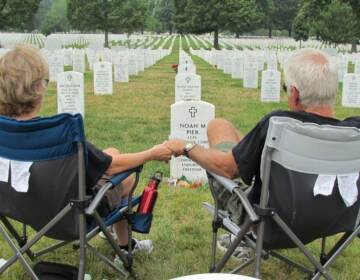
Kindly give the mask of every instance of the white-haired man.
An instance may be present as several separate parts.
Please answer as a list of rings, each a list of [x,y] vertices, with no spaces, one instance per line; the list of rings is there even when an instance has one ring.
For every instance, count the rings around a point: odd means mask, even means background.
[[[270,116],[284,116],[293,118],[301,121],[339,126],[351,126],[360,128],[360,117],[353,117],[342,120],[334,119],[334,105],[338,87],[337,68],[325,54],[317,49],[303,49],[294,53],[287,61],[284,72],[285,76],[284,88],[288,94],[289,111],[282,110],[274,111],[263,117],[251,131],[243,137],[230,122],[223,119],[216,119],[209,123],[208,128],[209,150],[198,145],[177,139],[168,141],[167,146],[173,151],[174,155],[185,155],[206,169],[223,176],[230,178],[240,177],[247,185],[254,184],[249,199],[253,202],[257,202],[260,196],[261,185],[260,172],[261,155],[266,137]]]

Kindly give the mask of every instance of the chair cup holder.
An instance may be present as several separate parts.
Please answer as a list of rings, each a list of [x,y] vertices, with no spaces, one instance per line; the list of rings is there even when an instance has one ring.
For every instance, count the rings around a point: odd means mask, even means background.
[[[150,232],[151,225],[152,221],[153,215],[152,213],[148,214],[136,213],[132,213],[134,214],[129,215],[129,219],[132,225],[132,230],[136,232],[146,234]]]

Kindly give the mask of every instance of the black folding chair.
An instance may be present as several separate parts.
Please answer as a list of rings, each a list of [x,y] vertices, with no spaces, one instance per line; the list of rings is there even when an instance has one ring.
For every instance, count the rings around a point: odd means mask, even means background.
[[[335,175],[359,173],[360,169],[360,130],[356,128],[344,127],[338,127],[305,123],[287,117],[271,117],[270,123],[262,155],[261,170],[262,185],[261,196],[259,204],[250,203],[248,197],[237,183],[231,180],[210,173],[210,185],[215,201],[215,207],[206,202],[205,207],[214,213],[211,267],[211,272],[220,272],[227,262],[238,245],[242,242],[255,250],[255,255],[230,272],[237,273],[255,261],[255,277],[261,278],[261,266],[262,260],[272,256],[303,271],[312,279],[318,279],[322,276],[328,279],[333,279],[329,269],[336,259],[352,242],[360,232],[360,191],[359,180],[354,184],[347,187],[357,189],[358,195],[354,204],[347,208],[339,191],[338,182],[336,182],[331,195],[314,195],[314,186],[319,174]],[[214,180],[240,199],[245,214],[244,222],[240,225],[233,222],[229,214],[223,209],[219,209],[219,202],[214,189]],[[222,227],[236,236],[224,256],[216,263],[216,250],[217,230]],[[280,254],[276,249],[298,248],[310,262],[313,267],[306,267]],[[319,238],[323,241],[318,259],[304,246]],[[343,232],[342,236],[330,250],[326,251],[326,237],[334,235]],[[247,233],[250,229],[256,230],[256,237]],[[351,261],[360,262],[360,255],[358,259]]]
[[[16,177],[17,170],[11,167],[7,181],[0,181],[0,233],[9,245],[14,254],[0,269],[0,275],[18,260],[33,279],[39,279],[24,254],[33,259],[71,243],[79,250],[79,260],[78,279],[84,279],[86,264],[86,254],[88,250],[92,252],[103,261],[127,278],[131,274],[132,262],[131,234],[134,225],[139,232],[149,232],[152,215],[138,217],[131,209],[140,202],[140,197],[133,197],[142,167],[127,171],[111,178],[99,191],[95,197],[90,197],[86,195],[85,174],[87,159],[86,144],[82,118],[80,115],[60,114],[49,118],[41,118],[25,121],[18,121],[4,117],[0,117],[0,159],[3,163],[15,166],[19,162],[33,162],[29,170],[28,189],[25,193],[14,189],[18,183]],[[100,216],[97,209],[105,194],[108,190],[118,185],[132,173],[136,174],[135,182],[127,201],[121,204],[110,214],[105,218]],[[106,228],[122,219],[132,219],[129,223],[129,254],[123,252]],[[124,268],[116,264],[89,244],[89,240],[96,236],[102,230],[111,246],[123,263]],[[34,252],[30,249],[44,236],[61,241],[38,252]],[[16,220],[24,225],[22,234],[17,232],[10,219]],[[37,233],[28,241],[26,229],[27,225],[32,227]]]

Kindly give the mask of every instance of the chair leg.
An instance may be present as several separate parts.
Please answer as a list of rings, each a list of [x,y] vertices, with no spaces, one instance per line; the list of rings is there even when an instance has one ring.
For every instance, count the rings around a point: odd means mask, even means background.
[[[234,241],[233,241],[223,257],[216,266],[214,272],[220,272],[223,268],[235,250],[250,228],[250,226],[252,223],[248,217],[246,217],[243,227],[243,229],[239,232]]]
[[[324,269],[327,269],[336,259],[338,255],[339,255],[349,246],[353,239],[355,239],[360,233],[360,226],[358,226],[358,227],[354,232],[349,235],[347,239],[342,242],[340,246],[339,242],[342,241],[348,234],[349,233],[344,234],[344,235],[336,245],[335,244],[336,249],[331,255],[326,263],[323,265]],[[321,271],[317,271],[317,272],[312,279],[312,280],[316,280],[320,278],[322,273]]]
[[[218,230],[220,226],[219,224],[218,209],[218,204],[216,200],[215,201],[215,206],[213,220],[212,227],[213,231],[212,240],[212,248],[211,257],[210,270],[208,271],[212,272],[215,270],[216,254],[217,240],[217,236]]]
[[[124,264],[125,268],[129,270],[131,269],[130,264],[128,257],[122,252],[121,252],[120,248],[116,242],[112,237],[108,231],[105,229],[107,228],[105,224],[100,216],[96,210],[93,215],[96,222],[99,226],[103,232],[109,242],[111,246]]]
[[[6,217],[0,216],[0,220],[2,221],[4,225],[10,233],[16,240],[19,246],[19,247],[23,247],[25,245],[27,241],[26,234],[26,227],[27,226],[23,225],[23,236],[22,238],[19,234],[8,219]],[[26,252],[26,253],[31,260],[35,259],[34,258],[34,254],[29,248]]]
[[[258,223],[256,242],[255,261],[255,272],[254,274],[256,278],[261,279],[261,263],[262,259],[263,243],[264,231],[265,223],[262,217],[261,220],[259,224]]]
[[[39,280],[35,273],[20,251],[16,246],[1,224],[0,225],[0,232],[4,237],[6,241],[9,245],[15,254],[16,255],[9,260],[1,267],[0,268],[0,275],[8,268],[14,263],[18,260],[19,260],[27,272],[31,277],[34,280]]]
[[[333,279],[329,273],[326,269],[326,267],[321,265],[313,255],[307,250],[305,246],[280,217],[279,217],[276,213],[272,216],[274,220],[278,225],[296,245],[299,249],[307,258],[314,266],[326,279],[331,280]]]
[[[80,244],[79,253],[80,257],[78,275],[78,280],[83,280],[85,276],[86,262],[86,221],[85,214],[84,212],[79,214],[79,246]]]

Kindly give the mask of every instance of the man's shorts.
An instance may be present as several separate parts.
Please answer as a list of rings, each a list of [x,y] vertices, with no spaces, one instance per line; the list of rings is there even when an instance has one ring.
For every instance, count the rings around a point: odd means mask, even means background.
[[[235,223],[239,225],[242,223],[243,213],[243,208],[240,200],[237,195],[231,193],[225,188],[217,182],[213,180],[209,180],[209,183],[212,185],[214,193],[219,204],[219,208],[222,210],[228,211],[230,215],[231,220]],[[224,141],[214,146],[213,148],[219,150],[223,152],[231,152],[233,147],[238,143],[228,141]],[[240,178],[233,180],[245,188],[249,188],[243,182]]]

